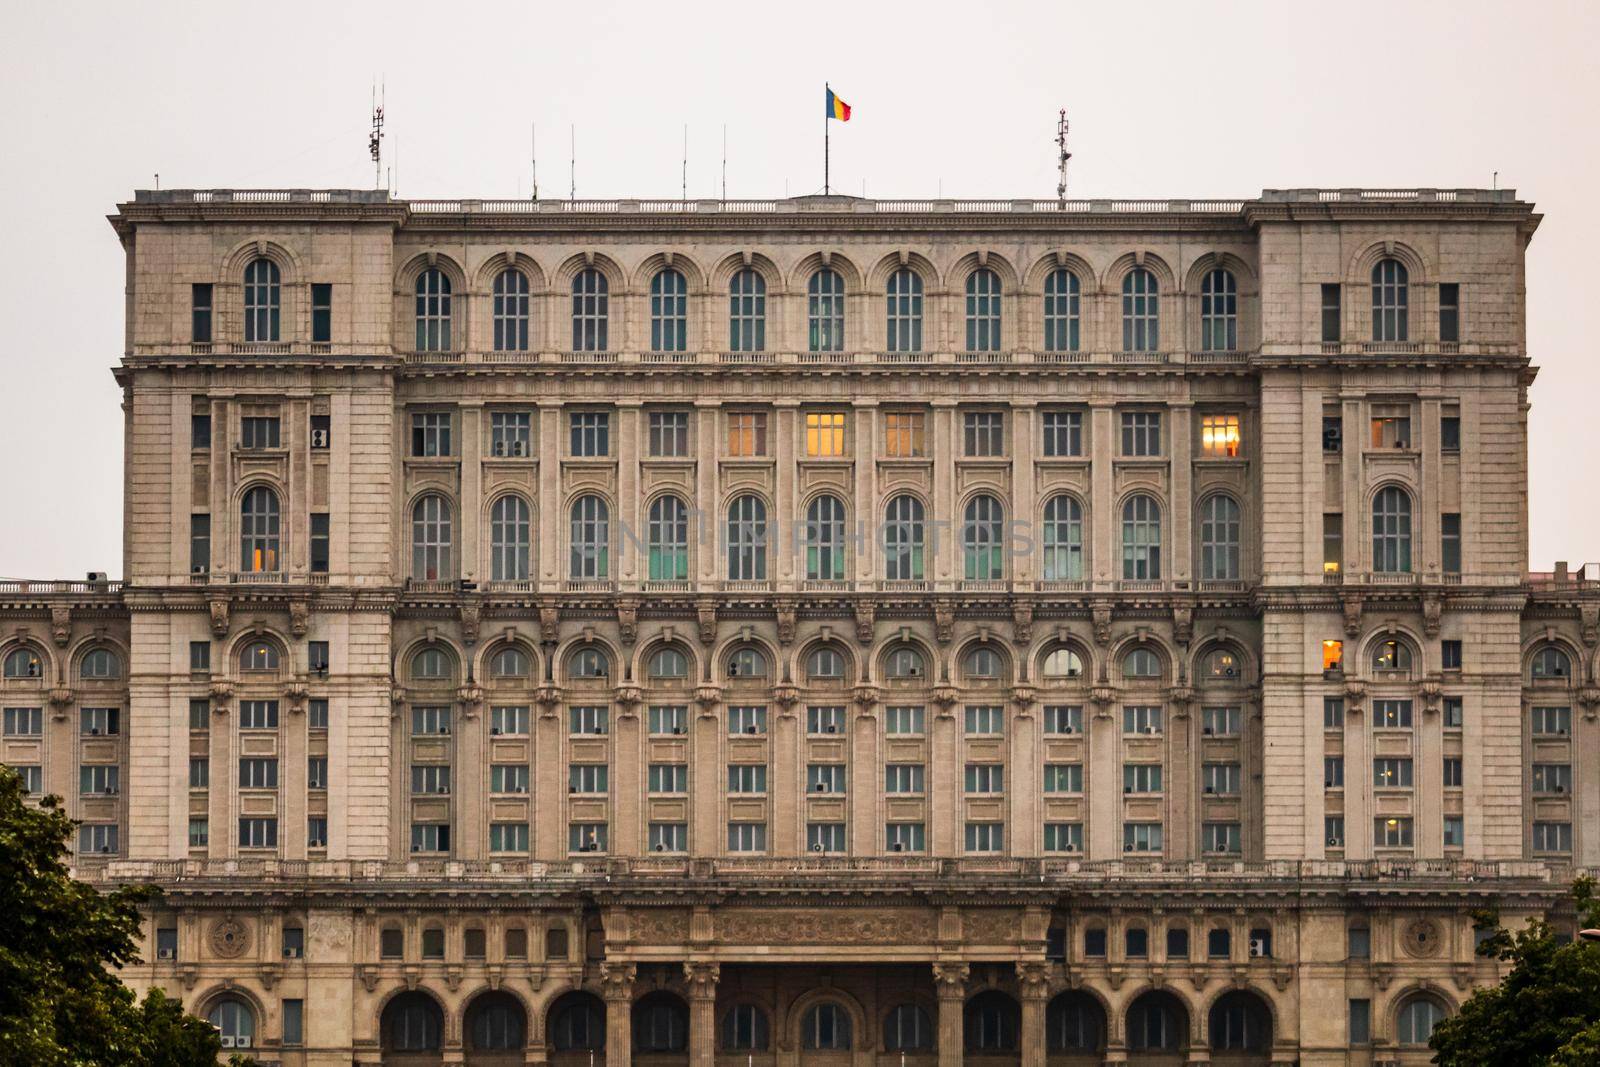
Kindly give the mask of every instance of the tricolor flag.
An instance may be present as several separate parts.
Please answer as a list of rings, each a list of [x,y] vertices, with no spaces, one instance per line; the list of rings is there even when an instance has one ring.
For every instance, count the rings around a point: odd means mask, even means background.
[[[836,119],[840,121],[849,121],[851,113],[851,107],[835,95],[830,88],[826,88],[826,117],[830,119]]]

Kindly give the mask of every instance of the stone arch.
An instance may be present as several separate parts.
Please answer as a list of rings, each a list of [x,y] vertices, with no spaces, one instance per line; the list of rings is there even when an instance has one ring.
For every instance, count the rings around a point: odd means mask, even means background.
[[[590,1036],[584,1047],[600,1050],[606,1047],[607,1014],[611,1007],[592,990],[584,987],[572,986],[552,995],[546,1003],[540,1029],[540,1034],[549,1056],[561,1051],[575,1051],[571,1049],[557,1050],[556,1044],[566,1036],[557,1031],[563,1012],[583,1004],[596,1010],[598,1018],[598,1032]]]
[[[962,1005],[962,1047],[965,1052],[1008,1054],[1020,1050],[1021,1004],[1015,996],[1003,989],[991,986],[974,992]],[[998,1034],[974,1033],[972,1025],[974,1014],[986,1006],[992,1006],[1002,1013]]]
[[[976,271],[986,269],[993,271],[1001,283],[1001,294],[1003,298],[1017,295],[1020,289],[1019,273],[1007,257],[993,251],[986,250],[966,253],[951,263],[945,274],[951,292],[964,294],[967,277]]]
[[[1121,296],[1123,278],[1137,267],[1143,267],[1153,275],[1157,283],[1157,293],[1158,297],[1175,296],[1181,293],[1177,283],[1177,276],[1165,259],[1159,255],[1148,251],[1126,253],[1112,261],[1105,270],[1100,279],[1100,288],[1106,295]]]
[[[275,647],[279,657],[279,674],[293,674],[291,645],[287,636],[274,627],[261,624],[253,624],[227,638],[224,648],[224,670],[237,677],[243,674],[244,670],[240,659],[251,645],[263,641]]]
[[[1548,627],[1524,639],[1519,653],[1520,674],[1524,688],[1535,684],[1532,674],[1533,659],[1545,648],[1554,648],[1563,653],[1569,661],[1570,673],[1565,684],[1569,687],[1580,684],[1588,673],[1588,657],[1568,635],[1556,632],[1553,627]],[[1545,685],[1551,684],[1549,679],[1540,679],[1538,684]]]
[[[450,282],[452,289],[451,296],[464,298],[468,294],[469,277],[466,271],[454,257],[436,251],[428,251],[412,256],[401,264],[395,275],[395,296],[402,299],[415,297],[417,279],[425,271],[431,268],[440,270]]]
[[[1199,295],[1206,274],[1215,269],[1225,269],[1233,274],[1237,285],[1237,294],[1240,299],[1257,296],[1259,289],[1259,283],[1254,269],[1233,252],[1212,250],[1202,253],[1191,262],[1185,275],[1184,290],[1189,293]]]
[[[207,1018],[210,1012],[220,1001],[230,998],[235,998],[245,1003],[253,1011],[258,1030],[265,1025],[265,1003],[259,995],[249,988],[230,979],[206,988],[191,999],[191,1013],[202,1019]]]
[[[557,683],[563,686],[580,685],[613,685],[621,681],[618,675],[619,666],[626,666],[626,661],[614,643],[598,634],[580,631],[558,643],[552,655],[552,662]],[[607,659],[610,675],[603,683],[596,679],[572,679],[568,673],[572,656],[582,648],[597,648]]]
[[[431,639],[425,635],[412,639],[397,650],[392,666],[395,675],[405,686],[417,688],[452,686],[459,684],[464,679],[464,671],[470,660],[453,640],[438,635]],[[427,649],[441,649],[450,659],[450,675],[444,679],[415,679],[412,674],[414,662],[419,654]]]
[[[648,687],[651,683],[647,669],[651,659],[661,649],[674,648],[685,655],[687,672],[682,685],[692,687],[706,675],[707,665],[691,636],[674,630],[669,639],[665,632],[659,632],[638,642],[629,665],[632,678]]]
[[[870,267],[866,275],[866,286],[873,295],[882,295],[886,289],[888,279],[903,267],[913,270],[921,277],[925,299],[944,285],[941,274],[931,261],[916,251],[892,252],[881,258]]]
[[[1202,996],[1195,1020],[1203,1028],[1199,1036],[1201,1043],[1212,1052],[1214,1060],[1218,1053],[1251,1054],[1258,1055],[1263,1063],[1267,1062],[1276,1039],[1281,1032],[1278,1005],[1269,993],[1252,984],[1223,986]],[[1217,1049],[1214,1043],[1220,1038],[1213,1027],[1215,1012],[1235,1001],[1243,1003],[1247,997],[1247,1007],[1258,1009],[1261,1015],[1260,1022],[1264,1023],[1264,1033],[1255,1040],[1249,1040],[1248,1025],[1245,1036],[1245,1046],[1241,1048]],[[1226,1063],[1243,1062],[1230,1055]]]
[[[539,263],[526,253],[514,249],[492,253],[480,263],[472,277],[473,289],[480,294],[490,294],[496,278],[507,269],[521,270],[528,280],[530,297],[541,294],[546,290],[547,282],[546,275]]]
[[[811,654],[820,647],[830,647],[839,653],[844,661],[844,676],[837,684],[843,687],[849,687],[864,678],[864,665],[860,655],[844,631],[833,632],[827,636],[819,631],[795,642],[789,663],[789,677],[801,685],[810,684],[807,668]]]
[[[304,273],[300,257],[289,247],[269,239],[255,238],[240,242],[223,256],[220,267],[226,285],[242,285],[244,270],[257,259],[264,258],[275,264],[279,270],[279,283],[282,288],[300,284]]]
[[[1198,1039],[1195,1025],[1196,1011],[1193,1002],[1174,986],[1167,985],[1160,988],[1147,984],[1130,992],[1124,1002],[1120,1030],[1123,1042],[1130,1050],[1150,1050],[1150,1041],[1159,1035],[1162,1039],[1161,1049],[1167,1051],[1183,1051],[1192,1048]],[[1144,1017],[1136,1017],[1135,1011],[1145,1004],[1162,1006],[1176,1010],[1176,1014],[1168,1018],[1159,1032]]]
[[[485,987],[475,991],[462,999],[459,1012],[461,1022],[460,1031],[461,1043],[468,1053],[470,1062],[482,1062],[484,1052],[494,1051],[477,1048],[472,1030],[476,1011],[485,1001],[498,1000],[511,1003],[521,1014],[522,1041],[516,1048],[514,1060],[507,1057],[508,1063],[522,1063],[522,1052],[532,1041],[533,1006],[522,992],[515,987],[515,983],[502,983],[495,987]]]
[[[1258,673],[1258,667],[1246,644],[1233,634],[1211,633],[1194,643],[1188,665],[1190,679],[1196,684],[1211,683],[1221,685],[1247,686]],[[1238,665],[1238,673],[1234,678],[1214,679],[1209,677],[1203,670],[1208,656],[1216,651],[1227,651],[1233,654]]]
[[[1058,649],[1069,649],[1076,654],[1082,666],[1081,681],[1067,684],[1090,685],[1095,677],[1096,662],[1093,641],[1075,633],[1062,625],[1051,632],[1036,637],[1028,650],[1027,655],[1031,681],[1041,686],[1045,683],[1044,664],[1047,657]]]
[[[1412,1000],[1418,998],[1432,999],[1443,1008],[1447,1019],[1458,1013],[1460,1005],[1440,984],[1421,979],[1398,987],[1373,1005],[1373,1021],[1374,1031],[1371,1036],[1375,1039],[1385,1039],[1393,1045],[1398,1045],[1400,1011]]]
[[[713,295],[726,296],[732,279],[738,272],[748,267],[758,272],[766,284],[766,296],[770,298],[787,293],[783,273],[772,260],[763,254],[754,252],[735,252],[724,257],[712,266],[708,274],[707,291]],[[769,307],[768,311],[769,319],[773,309]]]
[[[1355,672],[1351,672],[1348,657],[1344,661],[1346,674],[1357,673],[1363,677],[1372,677],[1374,673],[1372,659],[1382,642],[1396,640],[1407,646],[1412,658],[1411,675],[1419,678],[1424,672],[1423,650],[1426,646],[1421,636],[1407,624],[1396,622],[1387,622],[1380,627],[1375,627],[1360,639],[1358,659]]]
[[[528,658],[530,670],[528,677],[528,687],[536,686],[543,676],[541,659],[536,642],[525,634],[508,627],[498,634],[489,636],[481,645],[471,662],[471,674],[474,678],[487,680],[492,677],[490,667],[496,655],[507,648],[515,648]]]
[[[1123,681],[1124,661],[1128,654],[1139,648],[1149,649],[1157,656],[1161,666],[1161,675],[1156,679],[1137,679],[1134,684],[1170,684],[1175,677],[1178,658],[1172,649],[1161,637],[1149,632],[1142,635],[1136,631],[1113,640],[1107,652],[1106,662],[1108,675],[1115,683]]]
[[[933,685],[938,676],[939,652],[923,635],[907,627],[876,642],[870,656],[873,678],[888,683],[887,664],[888,656],[895,650],[907,647],[915,649],[922,657],[924,662],[924,676],[920,685]]]
[[[377,1044],[385,1053],[385,1062],[403,1065],[441,1063],[444,1048],[459,1038],[459,1016],[450,1009],[447,995],[423,982],[413,987],[401,986],[385,994],[376,1007]],[[392,1048],[391,1011],[396,1011],[396,1005],[408,1000],[414,1001],[425,1009],[430,1008],[434,1012],[439,1032],[437,1046],[432,1049],[403,1052]]]
[[[654,1054],[681,1055],[688,1050],[690,1019],[690,1009],[687,999],[677,990],[663,987],[648,990],[631,1002],[629,1023],[633,1037],[632,1046],[635,1054]],[[676,1047],[646,1051],[640,1030],[641,1010],[660,1004],[675,1012],[683,1029],[681,1045],[671,1042],[670,1030],[668,1043]]]
[[[782,1034],[788,1047],[803,1050],[803,1023],[806,1015],[814,1006],[826,1002],[835,1002],[843,1007],[851,1021],[851,1052],[875,1048],[876,1032],[870,1025],[870,1020],[859,1000],[844,989],[836,986],[808,989],[788,1005],[780,1030],[774,1032]]]
[[[1088,297],[1097,293],[1100,285],[1100,277],[1091,264],[1079,254],[1062,250],[1047,252],[1033,262],[1025,271],[1021,280],[1021,289],[1030,295],[1042,295],[1045,279],[1057,269],[1065,269],[1078,276],[1080,297]]]
[[[791,267],[786,283],[788,291],[800,294],[807,293],[811,277],[817,270],[830,269],[839,274],[844,283],[847,297],[859,295],[863,288],[863,273],[853,260],[839,252],[831,251],[825,254],[828,262],[824,263],[824,252],[811,252],[799,260]]]
[[[1358,286],[1370,286],[1372,270],[1377,263],[1385,259],[1395,259],[1406,268],[1408,285],[1415,286],[1427,284],[1433,275],[1431,265],[1423,253],[1413,245],[1401,241],[1385,240],[1368,244],[1357,250],[1350,259],[1344,280],[1348,284]],[[1363,302],[1357,301],[1359,307]]]
[[[39,672],[36,678],[41,686],[47,686],[58,677],[57,673],[65,663],[76,663],[75,657],[65,656],[59,662],[44,642],[29,635],[15,635],[0,641],[0,664],[18,650],[26,650],[32,653],[39,663]],[[15,686],[20,679],[4,679]],[[27,682],[30,676],[24,674],[20,681]]]
[[[570,297],[574,278],[585,269],[592,268],[599,270],[606,280],[608,288],[608,296],[615,298],[626,294],[627,273],[616,260],[602,253],[587,252],[570,255],[558,265],[550,275],[550,292],[557,297],[565,296]],[[611,310],[614,319],[617,314],[617,308]]]
[[[980,648],[991,650],[1000,658],[999,676],[994,680],[977,679],[985,684],[1008,685],[1020,679],[1019,664],[1012,648],[996,633],[991,632],[986,639],[980,631],[964,636],[955,642],[952,663],[956,676],[963,685],[971,685],[967,672],[967,659],[970,654]]]
[[[1115,1016],[1104,996],[1090,984],[1086,983],[1077,987],[1060,991],[1045,1006],[1046,1044],[1047,1054],[1079,1052],[1101,1052],[1110,1044],[1112,1021]],[[1058,1011],[1073,1003],[1080,1004],[1092,1010],[1097,1030],[1094,1041],[1089,1042],[1089,1047],[1072,1047],[1063,1042],[1054,1025]]]
[[[707,290],[707,278],[705,270],[698,261],[686,253],[674,250],[664,250],[650,254],[638,263],[632,272],[630,285],[633,290],[642,294],[648,294],[652,281],[659,272],[666,269],[675,270],[684,276],[689,296],[704,294]]]
[[[713,681],[728,682],[728,662],[733,653],[742,648],[749,647],[756,649],[766,658],[768,671],[767,684],[776,684],[781,667],[780,651],[774,643],[766,637],[755,632],[753,628],[746,632],[734,632],[719,639],[708,656],[708,665]]]

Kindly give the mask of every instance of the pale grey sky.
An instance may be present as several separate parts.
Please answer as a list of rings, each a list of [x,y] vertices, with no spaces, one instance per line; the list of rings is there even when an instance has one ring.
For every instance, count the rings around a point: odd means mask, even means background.
[[[716,195],[723,124],[729,129],[728,195],[772,198],[821,186],[821,90],[826,78],[855,113],[833,136],[833,182],[842,191],[878,196],[1053,196],[1055,111],[1066,105],[1073,121],[1074,196],[1250,197],[1266,186],[1488,186],[1493,171],[1547,216],[1529,252],[1529,347],[1541,371],[1532,395],[1532,563],[1600,558],[1600,496],[1585,466],[1600,439],[1600,363],[1584,346],[1600,244],[1597,203],[1600,5],[1578,2],[1179,3],[1035,2],[569,4],[170,3],[139,5],[15,3],[8,8],[0,61],[0,322],[7,338],[0,406],[0,576],[47,577],[120,570],[122,412],[109,369],[122,354],[122,254],[104,216],[159,171],[163,187],[371,187],[366,137],[371,80],[386,79],[391,153],[401,196],[527,196],[529,123],[540,126],[542,192],[566,195],[568,126],[577,123],[579,196],[677,196],[683,124],[690,124],[690,195]]]

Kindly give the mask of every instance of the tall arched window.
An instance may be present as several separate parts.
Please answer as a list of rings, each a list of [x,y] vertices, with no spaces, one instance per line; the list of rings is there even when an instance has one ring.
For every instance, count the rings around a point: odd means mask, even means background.
[[[451,350],[452,288],[449,277],[439,268],[429,268],[418,275],[415,287],[415,310],[416,350],[420,352],[447,351]]]
[[[652,277],[650,289],[651,333],[651,350],[657,352],[682,352],[687,350],[687,286],[684,274],[674,269],[662,269]]]
[[[1240,576],[1241,513],[1239,505],[1229,496],[1219,493],[1207,497],[1200,506],[1200,579],[1205,580],[1237,580]]]
[[[964,1043],[967,1049],[974,1051],[989,1052],[1013,1051],[1017,1048],[1020,1010],[1015,1001],[1005,994],[996,990],[990,990],[973,997],[964,1007]]]
[[[763,351],[765,347],[765,305],[766,287],[764,277],[755,269],[747,268],[737,272],[730,281],[729,292],[730,300],[729,309],[730,351],[741,352]]]
[[[1053,271],[1046,277],[1044,291],[1044,350],[1048,352],[1061,352],[1078,351],[1080,338],[1080,283],[1076,274],[1066,268]]]
[[[1377,572],[1402,573],[1411,572],[1411,499],[1406,491],[1396,486],[1389,486],[1380,490],[1374,498],[1372,523],[1373,567]]]
[[[579,993],[564,995],[553,1010],[553,1018],[550,1024],[550,1041],[557,1051],[598,1051],[605,1047],[605,1010],[602,1002],[591,994]]]
[[[217,1030],[225,1048],[249,1048],[254,1045],[255,1023],[253,1012],[249,1006],[242,1001],[234,998],[220,1000],[209,1012],[208,1019]]]
[[[802,1046],[811,1051],[848,1050],[852,1047],[852,1033],[851,1018],[843,1006],[834,1002],[824,1002],[814,1006],[806,1012],[802,1019]]]
[[[495,351],[526,351],[529,347],[529,329],[530,307],[528,278],[521,270],[507,268],[497,275],[493,284],[493,343]]]
[[[1044,508],[1042,577],[1046,580],[1081,580],[1084,575],[1083,530],[1083,515],[1081,505],[1075,498],[1065,494],[1059,494],[1049,500]]]
[[[687,1011],[679,999],[668,993],[654,993],[645,996],[633,1008],[633,1045],[636,1052],[642,1054],[683,1052],[687,1046],[689,1020]]]
[[[1534,681],[1552,680],[1569,680],[1572,676],[1571,660],[1566,653],[1559,648],[1552,645],[1544,645],[1532,656],[1530,672]]]
[[[279,567],[279,536],[280,526],[278,494],[266,486],[255,486],[245,492],[241,507],[241,570],[255,572],[277,571]]]
[[[413,507],[412,523],[413,577],[418,579],[437,580],[452,577],[452,517],[449,503],[438,494],[428,494],[419,499]]]
[[[925,507],[918,498],[902,494],[891,499],[886,510],[883,538],[884,546],[885,576],[886,580],[923,580],[925,575]]]
[[[964,563],[964,577],[968,580],[996,580],[1004,578],[1004,515],[1002,506],[995,497],[984,494],[973,498],[966,507],[962,531],[962,540]]]
[[[1123,578],[1129,580],[1152,580],[1161,578],[1161,522],[1159,506],[1154,498],[1145,494],[1135,494],[1124,503],[1122,519]]]
[[[382,1021],[383,1045],[386,1050],[397,1052],[413,1052],[432,1051],[441,1047],[442,1013],[435,1001],[418,991],[398,995],[384,1011]]]
[[[767,576],[766,539],[766,506],[761,499],[752,495],[743,495],[734,499],[729,506],[727,524],[727,556],[729,580],[765,580]]]
[[[1403,1003],[1397,1017],[1397,1043],[1401,1045],[1426,1045],[1435,1029],[1445,1018],[1445,1010],[1437,1001],[1425,996],[1415,996]]]
[[[665,494],[652,502],[648,515],[647,539],[650,581],[686,580],[688,576],[688,555],[689,543],[687,507],[679,497]]]
[[[467,1016],[467,1029],[471,1036],[471,1048],[478,1050],[514,1050],[524,1048],[525,1019],[523,1011],[515,999],[502,991],[483,995],[474,1002]]]
[[[572,283],[572,350],[578,352],[606,351],[608,347],[608,327],[609,317],[608,298],[609,286],[605,274],[593,267],[579,271],[574,277]]]
[[[984,268],[972,272],[966,280],[966,350],[970,352],[984,352],[999,351],[1001,347],[1001,288],[998,276],[994,271]]]
[[[805,535],[806,551],[806,578],[813,580],[842,580],[845,575],[845,505],[834,495],[822,495],[813,500],[808,507]]]
[[[244,341],[249,342],[276,342],[280,340],[280,274],[278,266],[267,258],[257,258],[246,267],[244,279]]]
[[[24,646],[15,649],[6,655],[4,662],[3,677],[7,679],[37,679],[43,677],[42,661],[37,652],[31,648]]]
[[[1403,264],[1393,258],[1384,258],[1372,268],[1372,340],[1376,342],[1404,342],[1408,340],[1408,272]]]
[[[808,322],[809,350],[813,352],[839,352],[844,350],[845,293],[842,276],[830,269],[821,269],[812,274],[808,283]]]
[[[531,532],[530,507],[520,496],[506,495],[496,500],[491,509],[491,579],[499,581],[524,581],[530,578]]]
[[[1145,268],[1134,268],[1124,276],[1122,284],[1122,322],[1123,326],[1122,345],[1124,351],[1154,352],[1159,350],[1159,295],[1155,275]]]
[[[1208,351],[1233,351],[1237,349],[1238,333],[1236,279],[1232,272],[1220,267],[1207,272],[1202,282],[1201,301],[1201,349]]]
[[[919,274],[908,268],[901,268],[890,275],[886,288],[886,330],[887,352],[922,352],[923,300],[923,283]]]
[[[584,495],[573,502],[570,515],[570,577],[574,579],[603,579],[609,576],[609,510],[605,501],[598,496]]]

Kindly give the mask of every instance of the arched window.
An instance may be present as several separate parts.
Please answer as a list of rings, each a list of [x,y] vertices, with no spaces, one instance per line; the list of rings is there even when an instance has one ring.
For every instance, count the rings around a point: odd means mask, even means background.
[[[884,1023],[884,1045],[886,1050],[891,1052],[900,1051],[907,1052],[933,1049],[935,1038],[931,1016],[916,1004],[901,1004],[890,1011]]]
[[[1408,643],[1397,639],[1387,639],[1379,642],[1373,648],[1372,666],[1375,671],[1411,671],[1413,662],[1412,652]]]
[[[652,655],[647,668],[647,676],[652,681],[680,681],[688,677],[688,659],[684,652],[677,648],[669,646],[658,650]]]
[[[497,678],[518,678],[527,677],[531,670],[531,663],[526,653],[514,646],[507,646],[496,652],[490,661],[490,676]]]
[[[605,1044],[605,1026],[604,1009],[598,999],[588,993],[565,996],[555,1007],[550,1025],[551,1041],[557,1051],[599,1051]]]
[[[891,499],[886,509],[883,537],[884,545],[885,576],[886,580],[923,580],[925,573],[925,510],[921,500],[913,496],[901,494]]]
[[[226,998],[214,1004],[207,1018],[217,1030],[225,1048],[249,1048],[254,1045],[255,1021],[253,1012],[247,1004],[235,998]]]
[[[728,661],[728,674],[730,678],[747,680],[765,678],[768,674],[768,659],[761,650],[750,646],[735,649]]]
[[[1201,349],[1207,351],[1236,351],[1238,346],[1237,295],[1236,279],[1231,271],[1219,268],[1208,271],[1202,280],[1201,301]]]
[[[920,681],[926,677],[926,668],[924,658],[919,650],[911,646],[903,645],[892,650],[886,658],[885,669],[889,679],[895,681]]]
[[[1201,677],[1206,680],[1219,681],[1237,681],[1243,678],[1243,666],[1238,654],[1229,648],[1218,648],[1207,653],[1202,662]]]
[[[1078,678],[1083,676],[1083,666],[1081,658],[1072,648],[1061,647],[1052,651],[1045,657],[1041,670],[1042,676],[1048,680]]]
[[[1397,1017],[1397,1043],[1401,1045],[1426,1045],[1435,1029],[1446,1017],[1445,1009],[1436,1001],[1426,996],[1414,996],[1402,1004]]]
[[[1098,1051],[1102,1047],[1104,1030],[1104,1013],[1092,997],[1080,992],[1067,992],[1051,1001],[1046,1014],[1047,1044],[1049,1051],[1060,1052]]]
[[[249,342],[278,342],[280,338],[280,271],[275,263],[265,258],[257,258],[246,267],[244,279],[244,341]]]
[[[242,671],[277,671],[280,667],[280,656],[277,646],[270,641],[258,640],[246,645],[241,654],[240,667]]]
[[[1126,1041],[1128,1049],[1138,1051],[1174,1051],[1186,1046],[1186,1021],[1181,1009],[1169,995],[1153,992],[1144,994],[1133,1003],[1128,1012]]]
[[[583,495],[573,502],[570,514],[570,577],[574,579],[603,579],[609,576],[609,510],[605,501],[595,495]]]
[[[824,645],[814,650],[810,655],[807,662],[807,676],[810,681],[834,682],[844,679],[844,658],[836,649]]]
[[[886,339],[888,352],[922,352],[923,284],[920,274],[908,268],[900,268],[890,275],[886,287]]]
[[[1159,352],[1159,298],[1157,282],[1153,273],[1144,268],[1134,268],[1125,275],[1122,282],[1122,347],[1125,352]]]
[[[963,672],[968,680],[993,681],[1000,677],[1002,666],[1001,656],[991,647],[979,645],[968,652],[963,664]]]
[[[451,347],[452,289],[449,277],[439,268],[430,268],[420,273],[415,283],[415,314],[416,350],[420,352],[450,351]]]
[[[765,305],[766,287],[764,277],[755,269],[747,268],[737,272],[730,281],[729,293],[730,299],[729,322],[730,352],[756,352],[765,350]]]
[[[436,494],[429,494],[418,499],[413,508],[412,529],[413,577],[424,580],[437,580],[452,577],[452,519],[450,506],[444,498]]]
[[[845,511],[843,502],[833,495],[822,495],[812,501],[807,509],[806,538],[806,578],[813,580],[842,580],[845,575]]]
[[[603,651],[592,646],[588,646],[575,651],[569,660],[569,675],[574,679],[603,680],[609,676],[609,665],[607,657]]]
[[[1270,1016],[1260,999],[1250,992],[1234,991],[1223,995],[1211,1009],[1208,1030],[1213,1051],[1240,1051],[1263,1052],[1271,1045],[1271,1027]]]
[[[28,647],[19,647],[7,654],[4,661],[3,677],[7,679],[36,679],[42,677],[42,660],[34,650]]]
[[[493,284],[493,345],[495,351],[526,351],[529,347],[529,329],[530,307],[528,278],[521,270],[507,268],[497,275]]]
[[[277,571],[279,567],[279,504],[277,494],[270,488],[259,485],[246,490],[241,503],[241,570],[253,572]]]
[[[448,680],[452,673],[452,658],[443,648],[429,647],[421,650],[413,657],[411,668],[412,679],[428,681],[439,681]]]
[[[120,657],[108,648],[95,648],[84,654],[79,667],[79,677],[84,680],[113,680],[122,677],[122,667]]]
[[[964,1014],[964,1043],[968,1050],[986,1052],[1014,1051],[1017,1047],[1020,1011],[1015,1001],[1005,994],[994,990],[978,994],[966,1003]]]
[[[522,1049],[525,1043],[525,1018],[522,1009],[513,997],[504,993],[488,993],[476,999],[468,1012],[467,1028],[471,1036],[471,1047],[477,1050],[494,1051]]]
[[[386,1050],[398,1052],[417,1052],[438,1050],[441,1041],[442,1013],[434,1001],[423,993],[409,992],[398,995],[383,1012],[383,1045]]]
[[[1161,578],[1161,523],[1159,506],[1154,498],[1145,494],[1135,494],[1124,503],[1122,519],[1123,578],[1129,580],[1154,580]]]
[[[633,1008],[633,1039],[634,1051],[641,1054],[682,1052],[687,1048],[688,1014],[681,1001],[670,994],[657,993],[644,996]]]
[[[1044,510],[1042,575],[1045,580],[1081,580],[1084,576],[1083,529],[1083,510],[1077,499],[1065,494],[1058,494],[1047,502]]]
[[[506,495],[497,499],[491,509],[491,580],[524,581],[530,578],[531,519],[529,506],[520,496]]]
[[[808,322],[809,350],[813,352],[839,352],[844,350],[845,291],[842,276],[830,269],[821,269],[812,274],[808,283]]]
[[[688,576],[689,537],[688,528],[688,509],[680,497],[665,494],[653,501],[648,512],[647,537],[650,581],[686,580]]]
[[[723,1017],[722,1042],[724,1051],[765,1051],[770,1045],[770,1025],[767,1015],[759,1006],[752,1004],[739,1004],[729,1009]]]
[[[1560,649],[1549,644],[1540,648],[1534,655],[1531,662],[1531,676],[1533,680],[1569,680],[1572,676],[1571,659]]]
[[[740,495],[729,504],[727,524],[727,575],[729,580],[765,580],[767,576],[766,531],[766,505],[761,499],[752,495]]]
[[[1162,673],[1160,657],[1152,650],[1147,648],[1134,648],[1123,659],[1123,677],[1127,680],[1142,680],[1159,679]]]
[[[608,351],[608,325],[609,319],[608,298],[609,286],[605,274],[592,267],[577,272],[572,281],[572,350],[576,352]]]
[[[1404,342],[1408,340],[1408,272],[1403,264],[1393,258],[1384,258],[1372,268],[1372,341],[1377,342]]]
[[[966,350],[970,352],[986,352],[999,351],[1001,347],[1001,289],[999,277],[994,271],[985,268],[973,271],[966,280]]]
[[[1048,352],[1076,352],[1080,346],[1080,283],[1076,274],[1066,269],[1056,269],[1046,276],[1044,290],[1044,350]]]
[[[675,269],[662,269],[652,277],[650,288],[651,350],[657,352],[682,352],[687,350],[687,284],[684,275]]]
[[[834,1002],[824,1002],[815,1005],[806,1012],[802,1020],[802,1044],[804,1049],[811,1051],[838,1050],[848,1050],[852,1048],[852,1033],[851,1018],[843,1006]]]
[[[999,500],[992,496],[984,494],[973,498],[966,507],[962,531],[964,575],[967,580],[996,580],[1004,578],[1004,513]]]
[[[1411,498],[1406,491],[1396,486],[1389,486],[1380,490],[1374,498],[1372,527],[1373,565],[1375,571],[1391,573],[1411,572]]]
[[[1200,576],[1202,580],[1237,580],[1240,576],[1240,551],[1241,529],[1240,507],[1232,497],[1219,493],[1207,497],[1200,505]]]

